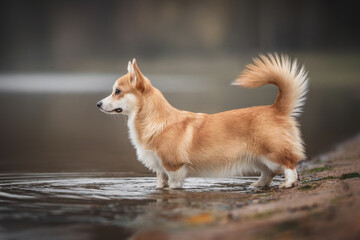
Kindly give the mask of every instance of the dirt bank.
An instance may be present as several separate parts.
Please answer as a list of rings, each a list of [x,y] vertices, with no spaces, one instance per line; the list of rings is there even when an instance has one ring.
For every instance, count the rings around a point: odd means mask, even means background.
[[[213,212],[211,208],[187,217],[177,220],[176,228],[167,224],[142,230],[134,235],[132,239],[218,239],[360,239],[360,135],[336,147],[333,151],[306,162],[299,164],[300,181],[297,187],[291,189],[281,190],[276,186],[257,192],[247,194],[247,202],[234,209]]]

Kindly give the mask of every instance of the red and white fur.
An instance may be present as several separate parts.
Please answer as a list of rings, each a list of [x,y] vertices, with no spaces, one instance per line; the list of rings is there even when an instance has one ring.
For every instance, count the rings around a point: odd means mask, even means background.
[[[225,177],[260,172],[261,176],[252,186],[258,187],[269,186],[274,176],[282,171],[285,175],[285,181],[281,184],[280,188],[288,188],[295,185],[298,177],[296,169],[297,162],[305,158],[303,142],[299,130],[299,125],[295,118],[300,114],[307,90],[308,79],[304,68],[297,65],[296,61],[291,61],[287,56],[280,56],[276,55],[261,56],[245,69],[233,84],[249,88],[253,88],[268,84],[274,84],[280,89],[274,104],[266,106],[259,106],[234,110],[213,114],[196,113],[179,110],[170,105],[159,90],[152,86],[149,80],[142,73],[134,60],[128,64],[128,73],[117,80],[114,84],[112,94],[98,103],[99,108],[104,112],[112,114],[124,114],[128,116],[129,135],[132,143],[135,146],[138,158],[145,166],[157,174],[157,188],[164,188],[168,184],[170,188],[181,188],[187,176],[216,176]]]

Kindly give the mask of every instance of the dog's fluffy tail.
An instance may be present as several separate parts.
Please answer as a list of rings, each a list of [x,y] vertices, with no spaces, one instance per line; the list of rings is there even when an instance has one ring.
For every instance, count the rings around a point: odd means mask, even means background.
[[[274,84],[279,88],[279,92],[273,106],[278,109],[281,114],[292,116],[294,117],[299,116],[302,111],[302,107],[305,101],[308,88],[308,79],[307,74],[303,66],[299,67],[296,60],[292,61],[286,56],[280,56],[276,54],[274,55],[269,54],[266,56],[260,54],[260,58],[254,59],[254,63],[247,66],[240,76],[233,82],[233,85],[237,85],[249,88],[253,88],[268,84]]]

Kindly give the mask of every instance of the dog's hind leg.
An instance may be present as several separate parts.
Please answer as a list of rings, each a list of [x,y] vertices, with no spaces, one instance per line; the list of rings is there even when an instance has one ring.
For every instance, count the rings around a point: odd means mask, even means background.
[[[167,172],[169,179],[169,187],[172,189],[177,189],[182,188],[184,181],[187,175],[187,171],[185,165],[184,165],[177,170],[175,171],[169,171]]]
[[[304,158],[305,157],[297,153],[292,153],[297,151],[289,151],[291,150],[285,148],[283,149],[280,148],[281,151],[273,152],[273,153],[268,155],[267,158],[274,162],[279,164],[281,165],[284,172],[285,177],[285,181],[278,187],[281,188],[290,188],[295,186],[298,180],[298,175],[296,169],[297,161]]]
[[[298,175],[295,167],[294,169],[287,168],[284,169],[285,181],[278,187],[281,188],[290,188],[295,186],[297,182],[298,178]]]
[[[275,174],[267,172],[268,171],[262,171],[261,174],[260,178],[255,182],[250,185],[253,187],[266,187],[270,186],[270,185]]]
[[[265,187],[270,186],[271,183],[273,178],[276,174],[276,171],[273,170],[263,163],[259,162],[257,165],[261,173],[261,175],[259,179],[255,182],[250,185],[253,187]]]

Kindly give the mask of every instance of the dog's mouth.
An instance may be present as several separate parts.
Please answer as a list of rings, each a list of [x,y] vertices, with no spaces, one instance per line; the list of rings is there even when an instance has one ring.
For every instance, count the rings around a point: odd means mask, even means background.
[[[117,112],[115,113],[120,113],[124,110],[121,108],[117,108],[110,111],[105,110],[101,108],[100,109],[100,110],[106,113],[112,113]]]
[[[117,108],[112,111],[114,111],[118,113],[121,113],[123,111],[122,108]]]

